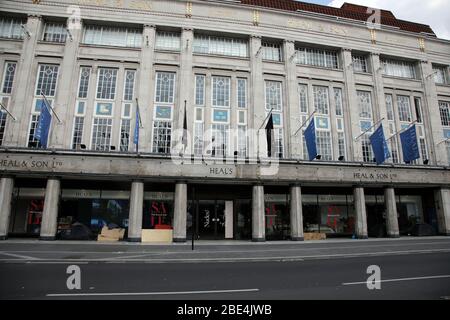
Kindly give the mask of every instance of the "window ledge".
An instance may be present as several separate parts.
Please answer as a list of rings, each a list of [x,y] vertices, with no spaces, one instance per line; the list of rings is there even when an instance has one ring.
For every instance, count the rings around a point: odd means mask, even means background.
[[[411,81],[421,83],[422,81],[421,79],[417,79],[409,78],[394,76],[386,75],[382,75],[383,78],[387,78],[400,80]]]
[[[265,63],[271,63],[283,65],[286,63],[283,61],[271,60],[263,59],[261,60]]]
[[[155,50],[155,52],[168,53],[173,53],[180,54],[181,52],[181,50],[179,49],[177,50],[173,49],[175,50],[165,49],[161,49],[155,48],[154,52]]]
[[[116,46],[104,45],[88,44],[80,43],[80,47],[95,48],[106,48],[115,49],[128,50],[137,51],[141,51],[142,48],[140,47],[130,47]]]
[[[439,87],[450,88],[450,84],[443,83],[445,84],[439,83],[435,83],[437,87],[438,86]]]
[[[316,66],[304,64],[301,64],[297,63],[296,65],[301,67],[312,68],[317,69],[330,71],[330,70],[334,71],[343,72],[343,69],[339,68],[331,68]]]
[[[62,42],[52,41],[38,40],[37,43],[39,44],[43,44],[58,45],[64,46],[66,43],[66,41]]]
[[[363,75],[372,76],[372,73],[370,72],[366,72],[354,71],[354,75],[355,74]]]
[[[13,38],[0,37],[0,41],[5,41],[18,42],[22,42],[25,40],[22,38],[23,39]]]
[[[193,53],[193,56],[201,56],[218,57],[231,59],[240,60],[250,61],[249,57],[230,56],[228,55],[213,54],[201,53]]]

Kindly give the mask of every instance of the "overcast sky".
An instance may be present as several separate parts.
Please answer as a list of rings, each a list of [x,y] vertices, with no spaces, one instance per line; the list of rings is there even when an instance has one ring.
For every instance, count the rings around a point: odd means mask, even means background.
[[[404,20],[430,25],[439,38],[442,38],[450,40],[450,0],[346,0],[303,0],[301,1],[340,7],[344,2],[348,2],[392,11],[397,18]]]

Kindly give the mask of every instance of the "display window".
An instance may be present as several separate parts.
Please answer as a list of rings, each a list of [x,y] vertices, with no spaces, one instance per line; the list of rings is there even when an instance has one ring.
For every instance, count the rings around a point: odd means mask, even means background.
[[[328,237],[337,236],[350,236],[354,234],[355,220],[355,215],[353,205],[353,197],[349,195],[314,195],[306,194],[302,196],[303,210],[303,218],[304,232],[311,233],[325,233]]]
[[[285,240],[289,239],[290,235],[290,219],[289,210],[288,195],[282,194],[265,194],[265,206],[266,240]]]

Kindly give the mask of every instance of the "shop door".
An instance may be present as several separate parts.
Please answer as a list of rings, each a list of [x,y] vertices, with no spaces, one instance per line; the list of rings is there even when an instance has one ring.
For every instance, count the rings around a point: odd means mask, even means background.
[[[225,201],[207,200],[198,200],[198,217],[197,221],[198,227],[198,238],[201,240],[219,240],[225,238]]]

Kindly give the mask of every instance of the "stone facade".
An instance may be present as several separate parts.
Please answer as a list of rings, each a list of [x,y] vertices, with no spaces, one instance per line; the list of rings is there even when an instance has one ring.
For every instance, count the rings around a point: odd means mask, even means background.
[[[0,38],[0,67],[11,61],[17,63],[15,78],[7,108],[16,119],[7,116],[0,155],[1,192],[0,199],[1,216],[0,237],[7,237],[14,178],[47,179],[41,238],[52,239],[55,235],[61,179],[87,180],[100,179],[132,182],[130,216],[131,240],[139,240],[142,227],[140,223],[145,182],[163,181],[172,184],[175,192],[174,221],[174,241],[186,241],[186,219],[187,185],[195,183],[239,183],[252,188],[253,200],[253,241],[265,240],[264,201],[265,185],[291,186],[291,195],[298,210],[289,210],[296,227],[291,229],[293,241],[303,239],[301,215],[302,186],[332,186],[353,188],[356,214],[356,237],[367,238],[364,186],[386,189],[389,236],[398,236],[398,227],[391,221],[396,218],[394,188],[428,188],[434,191],[439,214],[439,233],[449,234],[450,207],[446,197],[450,186],[449,153],[439,109],[439,102],[450,102],[450,85],[435,83],[433,75],[435,65],[444,66],[445,77],[449,80],[450,42],[430,35],[403,31],[390,27],[371,30],[363,23],[321,15],[241,5],[238,1],[120,1],[106,0],[16,1],[4,0],[0,5],[0,13],[3,18],[23,19],[23,39]],[[205,128],[210,128],[215,121],[212,105],[212,76],[230,78],[230,100],[227,108],[229,129],[238,129],[240,122],[237,89],[239,79],[246,79],[245,127],[256,130],[265,124],[267,112],[265,84],[269,80],[281,83],[283,151],[282,159],[272,160],[276,166],[275,174],[263,174],[268,166],[257,161],[265,147],[258,136],[247,137],[246,156],[233,159],[233,150],[228,150],[230,158],[226,163],[209,155],[174,159],[166,154],[156,154],[153,147],[156,100],[156,72],[170,72],[176,75],[172,114],[172,130],[183,129],[185,111],[188,131],[194,134],[196,122],[196,75],[205,75],[205,84],[202,122]],[[418,163],[405,165],[391,162],[379,166],[365,161],[359,138],[361,128],[358,91],[370,92],[373,110],[372,124],[383,123],[386,132],[392,122],[398,130],[405,124],[398,117],[397,96],[409,97],[410,107],[414,110],[415,97],[421,100],[421,127],[425,149]],[[295,133],[305,119],[300,110],[299,84],[308,85],[307,103],[310,109],[315,105],[313,86],[328,87],[329,115],[329,131],[331,135],[331,160],[306,162],[302,142]],[[61,122],[53,120],[47,150],[29,148],[30,122],[35,101],[39,96],[35,92],[40,64],[59,65],[58,79],[52,105]],[[92,144],[98,70],[105,67],[117,68],[117,90],[113,102],[111,137],[110,144],[117,150],[95,151]],[[135,147],[131,136],[126,152],[120,152],[124,85],[127,70],[136,70],[134,96],[139,104],[141,119],[139,154],[134,154]],[[86,44],[84,33],[87,25],[127,26],[142,30],[141,47],[123,47]],[[246,41],[248,55],[241,57],[193,52],[195,34],[229,37]],[[83,135],[79,144],[85,145],[87,150],[72,149],[81,67],[90,67],[90,82],[85,102]],[[338,61],[338,68],[317,67],[297,63],[296,50],[301,46],[335,51]],[[81,28],[70,28],[65,43],[44,41],[43,33],[46,25],[55,22],[70,23],[79,14]],[[413,62],[416,77],[412,79],[384,75],[382,61],[389,58]],[[156,49],[157,35],[160,30],[179,33],[180,44],[177,50]],[[279,44],[281,57],[278,61],[263,60],[262,43]],[[354,55],[365,56],[367,65],[366,72],[354,72]],[[396,116],[390,122],[386,103],[386,94],[393,96]],[[338,107],[333,94],[336,88],[342,91],[342,115],[335,112]],[[133,100],[129,133],[133,133],[135,125],[135,102]],[[345,140],[343,150],[339,149],[340,132]],[[345,129],[340,131],[337,124],[340,118]],[[410,122],[418,119],[413,110]],[[178,138],[172,136],[172,145]]]

